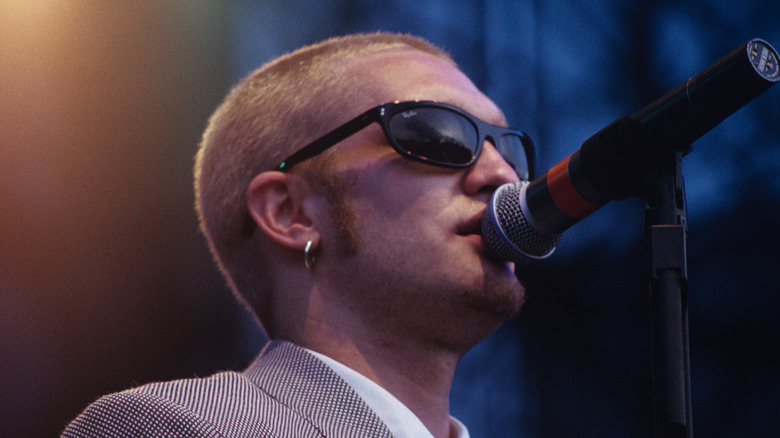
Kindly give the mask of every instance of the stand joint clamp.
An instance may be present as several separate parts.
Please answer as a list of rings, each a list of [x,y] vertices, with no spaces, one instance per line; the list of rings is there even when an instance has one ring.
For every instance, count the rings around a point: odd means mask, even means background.
[[[649,231],[649,242],[652,256],[651,265],[651,275],[653,280],[658,280],[660,270],[676,270],[683,281],[687,281],[687,227],[683,225],[671,225],[664,224],[660,225],[651,225]]]

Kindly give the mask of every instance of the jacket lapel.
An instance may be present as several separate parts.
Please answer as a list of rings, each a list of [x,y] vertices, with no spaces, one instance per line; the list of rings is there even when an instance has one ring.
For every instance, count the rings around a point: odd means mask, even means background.
[[[251,380],[279,401],[305,418],[326,437],[391,437],[390,431],[350,386],[325,364],[302,348],[285,341],[271,341],[263,350],[255,362],[243,373]]]

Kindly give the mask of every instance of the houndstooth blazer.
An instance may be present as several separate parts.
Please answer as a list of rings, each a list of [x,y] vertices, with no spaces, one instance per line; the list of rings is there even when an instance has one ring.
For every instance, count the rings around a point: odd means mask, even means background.
[[[284,341],[275,341],[268,344],[250,367],[242,373],[222,372],[209,377],[150,384],[100,398],[75,419],[63,433],[62,437],[274,437],[391,437],[390,431],[357,394],[325,364],[298,346]]]

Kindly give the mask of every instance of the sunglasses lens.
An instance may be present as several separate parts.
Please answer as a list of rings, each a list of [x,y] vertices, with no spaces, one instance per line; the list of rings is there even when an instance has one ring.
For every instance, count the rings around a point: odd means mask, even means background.
[[[476,153],[478,142],[476,129],[470,121],[458,114],[442,108],[434,108],[420,107],[397,113],[389,120],[389,129],[396,143],[409,154],[424,160],[445,164],[466,165],[471,163]]]
[[[530,176],[528,159],[526,155],[522,138],[518,135],[507,134],[500,137],[496,146],[499,152],[506,162],[512,166],[521,180],[529,180]]]

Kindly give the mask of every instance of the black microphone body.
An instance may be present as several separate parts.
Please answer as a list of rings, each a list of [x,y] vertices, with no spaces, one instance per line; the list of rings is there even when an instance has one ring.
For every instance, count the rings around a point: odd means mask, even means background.
[[[619,118],[584,142],[580,148],[533,181],[502,185],[494,194],[483,218],[483,235],[491,250],[508,260],[522,262],[546,258],[552,254],[563,232],[604,205],[608,201],[643,195],[645,180],[651,171],[662,168],[662,160],[672,151],[687,152],[691,143],[780,80],[779,55],[769,44],[760,39],[752,39],[700,73],[634,114]]]

